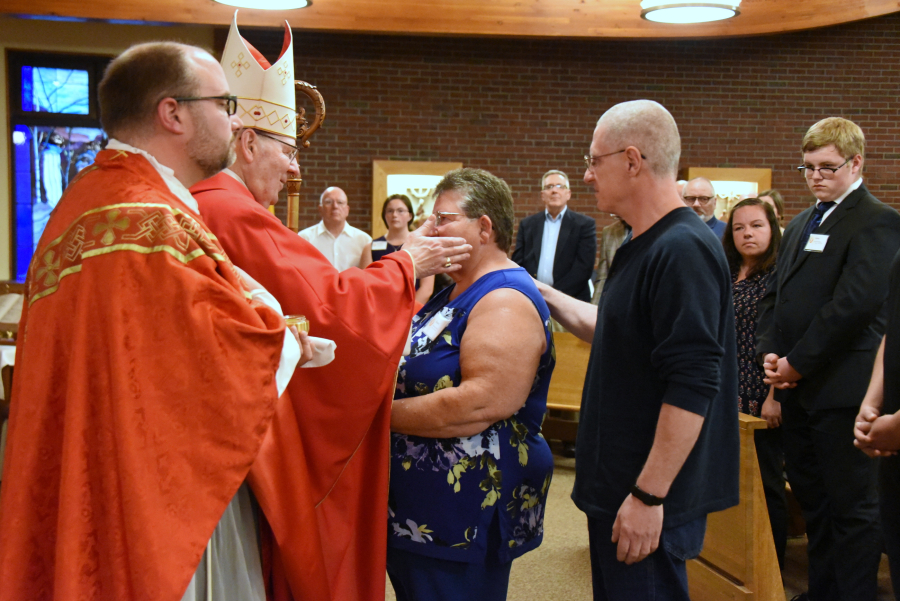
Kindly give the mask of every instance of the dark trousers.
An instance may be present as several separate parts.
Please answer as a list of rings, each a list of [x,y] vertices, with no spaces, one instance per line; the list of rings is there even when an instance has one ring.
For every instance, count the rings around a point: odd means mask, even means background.
[[[797,402],[784,402],[782,406],[786,470],[793,492],[802,508],[807,528],[809,568],[809,597],[811,601],[874,601],[876,597],[877,572],[882,546],[876,485],[875,463],[852,445],[854,420],[859,408],[854,407],[805,411]]]
[[[689,601],[686,560],[699,555],[705,534],[706,521],[704,517],[679,527],[663,530],[657,550],[641,561],[631,565],[618,561],[616,556],[617,544],[611,542],[612,528],[616,517],[596,518],[588,516],[588,524],[594,601]]]
[[[755,445],[774,543],[780,569],[784,570],[784,560],[787,536],[787,512],[784,471],[784,451],[782,433],[782,427],[771,429],[761,429],[755,431]]]
[[[881,515],[885,545],[889,559],[891,577],[895,598],[900,601],[900,455],[878,459],[879,467],[879,488]]]

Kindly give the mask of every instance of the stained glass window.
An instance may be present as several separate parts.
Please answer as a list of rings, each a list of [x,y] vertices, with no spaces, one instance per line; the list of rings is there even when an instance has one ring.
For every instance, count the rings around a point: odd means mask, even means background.
[[[92,163],[97,153],[105,144],[105,136],[100,127],[96,96],[96,87],[108,58],[102,57],[25,53],[9,51],[10,96],[14,101],[10,107],[11,133],[10,148],[13,189],[13,221],[11,225],[12,257],[11,276],[18,281],[24,280],[32,256],[48,221],[69,183],[80,170]]]
[[[89,74],[87,70],[65,69],[24,65],[21,68],[21,89],[22,93],[21,106],[23,112],[40,112],[85,115],[89,115]]]
[[[102,129],[95,128],[51,127],[15,125],[12,136],[12,155],[14,182],[16,260],[14,277],[18,280],[24,280],[30,260],[52,212],[72,178],[83,168],[91,164],[104,143]]]

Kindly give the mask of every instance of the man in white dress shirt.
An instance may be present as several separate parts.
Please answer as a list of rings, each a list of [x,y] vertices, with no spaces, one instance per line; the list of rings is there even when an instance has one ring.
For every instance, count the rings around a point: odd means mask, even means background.
[[[347,196],[343,190],[337,187],[329,187],[321,194],[319,208],[322,220],[317,224],[301,231],[299,235],[311,243],[341,272],[353,266],[363,268],[372,262],[371,251],[366,249],[373,239],[368,234],[348,224],[346,220],[349,213],[349,206]]]

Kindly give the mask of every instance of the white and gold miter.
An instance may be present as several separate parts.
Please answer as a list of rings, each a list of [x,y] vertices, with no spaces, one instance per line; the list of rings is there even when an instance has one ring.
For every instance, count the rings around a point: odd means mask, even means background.
[[[242,38],[238,31],[236,10],[223,53],[221,62],[231,93],[238,97],[237,114],[244,126],[296,138],[296,100],[294,84],[292,37],[290,26],[285,20],[284,44],[279,57],[272,66],[256,48]]]

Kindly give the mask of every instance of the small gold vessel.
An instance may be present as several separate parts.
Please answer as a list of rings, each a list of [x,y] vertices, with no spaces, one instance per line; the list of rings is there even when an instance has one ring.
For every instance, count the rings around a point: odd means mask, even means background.
[[[299,331],[309,332],[309,322],[304,315],[288,315],[284,317],[287,327],[294,326],[297,328],[298,332]]]

